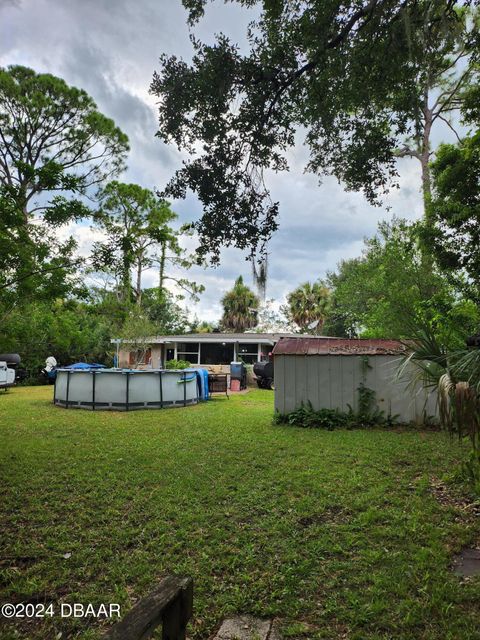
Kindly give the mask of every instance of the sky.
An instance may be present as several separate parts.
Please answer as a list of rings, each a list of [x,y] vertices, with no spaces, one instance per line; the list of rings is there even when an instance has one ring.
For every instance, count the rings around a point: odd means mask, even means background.
[[[192,51],[185,11],[179,0],[7,0],[0,0],[0,65],[21,64],[62,77],[70,84],[85,89],[95,100],[101,112],[112,118],[129,137],[131,147],[127,170],[120,180],[139,183],[148,189],[162,188],[182,162],[182,155],[172,146],[168,146],[154,136],[157,129],[157,108],[149,87],[154,70],[159,69],[159,56],[164,53],[190,59]],[[339,261],[360,255],[364,237],[373,235],[380,220],[395,216],[414,220],[421,216],[419,161],[407,159],[400,160],[400,189],[389,194],[380,208],[370,206],[361,194],[348,192],[332,177],[322,179],[303,172],[309,152],[300,142],[288,156],[291,171],[266,178],[273,200],[280,202],[280,226],[269,246],[269,273],[266,298],[275,299],[275,307],[284,302],[286,294],[302,282],[325,277],[326,272],[334,269]],[[215,322],[221,315],[220,299],[241,273],[248,284],[252,284],[251,269],[241,251],[231,249],[223,251],[221,265],[215,268],[194,267],[188,276],[207,287],[198,304],[185,303],[191,316]],[[218,0],[208,8],[205,18],[194,28],[195,35],[203,41],[212,42],[216,33],[223,32],[245,48],[246,25],[254,16],[251,11]],[[201,216],[201,205],[191,194],[185,201],[173,201],[172,206],[182,224]],[[65,234],[73,232],[82,253],[87,254],[94,236],[88,225],[63,230]],[[157,280],[154,271],[145,273],[145,284],[154,286]],[[188,241],[187,248],[194,248],[194,239]]]

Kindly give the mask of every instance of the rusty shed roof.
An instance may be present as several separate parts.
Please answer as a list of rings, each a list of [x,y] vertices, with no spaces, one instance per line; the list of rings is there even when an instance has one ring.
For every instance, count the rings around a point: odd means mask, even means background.
[[[273,351],[273,356],[280,355],[398,355],[404,353],[407,348],[403,343],[397,340],[379,339],[352,339],[312,337],[308,338],[302,337],[284,337],[278,341]]]

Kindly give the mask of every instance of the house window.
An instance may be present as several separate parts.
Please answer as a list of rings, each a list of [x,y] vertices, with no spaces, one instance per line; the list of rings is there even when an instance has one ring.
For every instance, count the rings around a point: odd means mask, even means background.
[[[134,366],[141,364],[151,364],[151,351],[150,347],[145,349],[139,349],[132,351],[130,351],[129,356],[129,365]]]
[[[234,359],[234,343],[226,343],[202,343],[201,348],[201,364],[210,365],[229,365]]]
[[[187,361],[193,364],[199,364],[199,343],[177,343],[177,359]]]
[[[269,361],[271,358],[271,353],[274,347],[272,345],[266,344],[262,344],[260,347],[260,361],[262,362]]]
[[[247,364],[253,364],[259,360],[258,353],[258,344],[250,343],[243,344],[238,344],[238,359],[242,361]]]

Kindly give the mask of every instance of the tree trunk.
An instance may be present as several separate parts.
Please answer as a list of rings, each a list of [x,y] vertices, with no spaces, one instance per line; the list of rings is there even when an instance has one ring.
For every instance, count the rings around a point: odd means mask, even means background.
[[[429,162],[431,153],[430,148],[430,139],[432,124],[432,111],[430,110],[426,101],[424,109],[424,118],[425,118],[420,157],[422,176],[422,190],[424,209],[424,219],[428,226],[431,222],[429,209],[432,195],[431,192],[431,178]]]
[[[422,167],[422,185],[423,207],[423,218],[429,226],[431,222],[430,217],[430,204],[432,200],[432,182],[430,172],[430,159],[431,151],[430,136],[432,132],[433,118],[433,111],[428,104],[429,90],[427,85],[423,99],[423,133],[421,143],[419,160]]]
[[[164,288],[165,273],[166,251],[166,242],[164,241],[161,246],[161,252],[159,264],[159,297],[162,297]]]
[[[122,294],[123,302],[128,304],[130,302],[131,282],[130,266],[130,262],[128,258],[124,252],[123,260],[122,277],[121,275],[122,287]]]
[[[135,294],[136,296],[136,302],[137,306],[140,306],[142,301],[142,270],[143,264],[142,259],[142,255],[140,255],[137,260],[136,286]]]

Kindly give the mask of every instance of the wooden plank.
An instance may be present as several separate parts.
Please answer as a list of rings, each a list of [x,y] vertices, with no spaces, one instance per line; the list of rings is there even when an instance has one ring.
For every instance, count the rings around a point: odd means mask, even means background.
[[[191,577],[166,576],[151,593],[137,602],[121,621],[117,623],[108,630],[104,636],[104,640],[145,640],[150,637],[156,628],[163,623],[163,640],[184,640],[187,623],[192,614],[193,600],[193,581]]]

